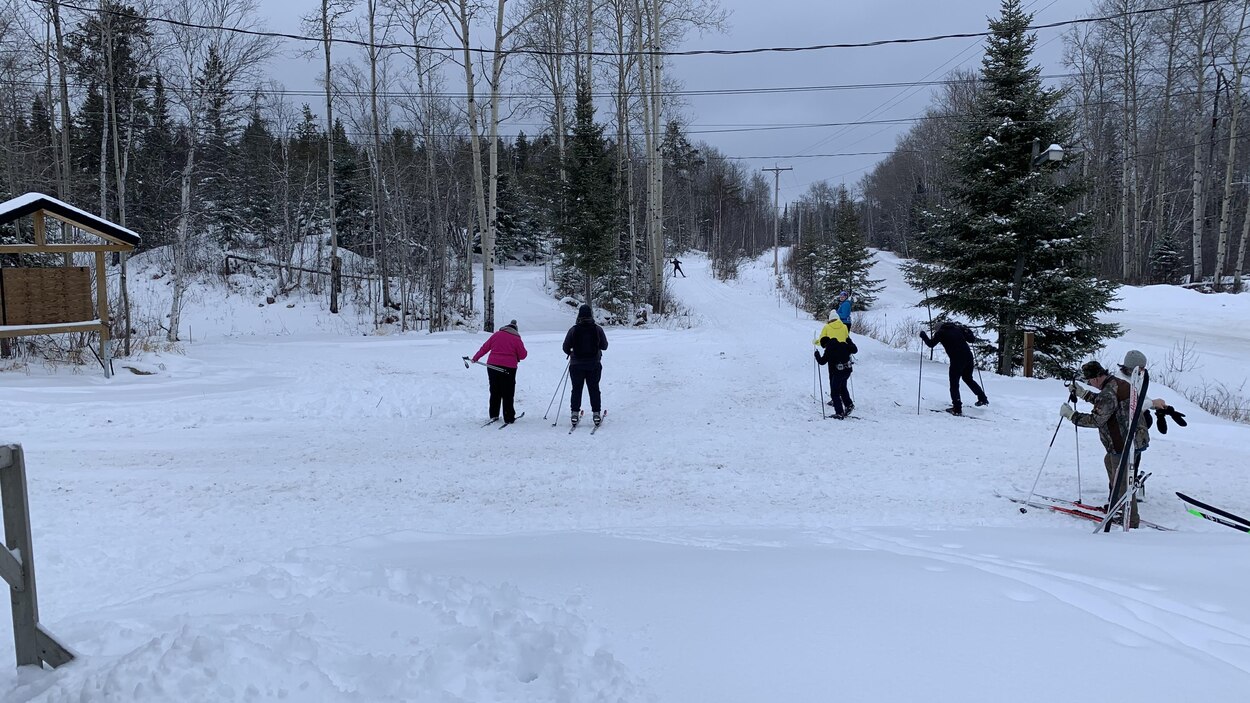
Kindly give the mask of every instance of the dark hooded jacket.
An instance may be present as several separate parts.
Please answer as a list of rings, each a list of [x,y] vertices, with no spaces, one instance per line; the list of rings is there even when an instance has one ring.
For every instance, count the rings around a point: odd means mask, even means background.
[[[977,340],[967,327],[950,321],[946,321],[939,324],[932,338],[927,337],[922,331],[921,337],[930,348],[941,344],[950,361],[952,368],[961,367],[971,367],[974,361],[969,342]]]
[[[608,342],[603,329],[595,323],[590,305],[584,304],[580,306],[576,322],[567,332],[562,348],[565,354],[570,357],[570,365],[582,367],[593,367],[601,364],[602,352],[608,348]]]

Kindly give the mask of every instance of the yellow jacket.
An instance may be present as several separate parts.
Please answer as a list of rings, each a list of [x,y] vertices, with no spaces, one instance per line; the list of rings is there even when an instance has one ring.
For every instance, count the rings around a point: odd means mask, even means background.
[[[837,341],[844,342],[849,338],[849,329],[839,318],[835,318],[824,325],[816,337],[813,341],[815,345],[819,346],[821,338],[826,337]]]

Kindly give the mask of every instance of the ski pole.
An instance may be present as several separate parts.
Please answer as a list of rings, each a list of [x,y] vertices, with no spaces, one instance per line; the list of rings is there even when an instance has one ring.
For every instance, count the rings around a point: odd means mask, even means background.
[[[1079,448],[1079,428],[1074,424],[1074,435],[1076,446],[1076,462],[1078,486],[1078,502],[1083,500],[1083,495],[1081,481],[1080,451]]]
[[[547,419],[556,398],[556,393],[561,393],[567,376],[569,372],[571,362],[571,358],[567,364],[566,362],[566,368],[564,373],[558,382],[556,391],[553,391],[553,396],[545,413],[543,419]]]
[[[924,359],[923,348],[921,346],[919,359],[920,361],[917,396],[917,414],[920,415],[921,397],[921,389],[923,374],[923,363]]]
[[[1061,417],[1059,422],[1056,427],[1053,435],[1045,455],[1034,482],[1025,502],[1026,504],[1031,501],[1034,494],[1041,475],[1049,456],[1050,451],[1053,446],[1059,430],[1065,418]],[[1020,513],[1027,513],[1027,507],[1023,503],[1020,508]]]
[[[510,370],[504,367],[493,365],[480,361],[471,361],[469,357],[466,356],[462,358],[465,364],[465,368],[468,369],[470,364],[476,364],[484,366],[489,369],[501,372],[505,372]]]
[[[1079,427],[1074,424],[1074,443],[1076,451],[1076,463],[1078,487],[1078,502],[1083,501],[1083,496],[1080,461],[1079,438]],[[1075,374],[1069,387],[1069,397],[1068,402],[1075,407],[1078,400],[1076,393],[1076,379]]]
[[[821,413],[822,419],[826,419],[826,415],[823,409],[825,406],[825,402],[823,398],[823,381],[820,377],[819,372],[817,368],[817,377],[818,383],[820,390],[819,402]],[[817,363],[814,359],[813,364]]]
[[[854,389],[853,372],[848,378],[850,385],[852,403],[854,402],[855,394]],[[852,355],[851,359],[851,363],[852,369],[854,364],[853,357]]]

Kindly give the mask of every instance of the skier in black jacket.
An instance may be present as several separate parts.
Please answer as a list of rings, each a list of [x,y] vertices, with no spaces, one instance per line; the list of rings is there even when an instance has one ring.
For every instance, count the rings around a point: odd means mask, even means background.
[[[576,426],[580,418],[583,384],[588,388],[593,415],[593,422],[597,427],[602,421],[601,409],[600,382],[602,370],[602,352],[608,348],[608,342],[603,329],[595,323],[591,306],[583,303],[579,309],[575,325],[569,329],[563,343],[563,351],[570,359],[569,372],[572,383],[571,398],[571,423]]]
[[[855,406],[848,390],[848,380],[853,370],[851,356],[859,351],[848,335],[844,341],[836,338],[822,337],[820,343],[824,350],[823,354],[818,351],[814,352],[815,358],[820,365],[828,365],[832,403],[834,407],[834,419],[845,419]]]
[[[989,401],[981,386],[973,378],[974,361],[969,342],[976,341],[975,335],[964,325],[950,321],[941,321],[936,325],[932,339],[922,330],[919,335],[923,342],[930,348],[941,344],[950,361],[949,373],[950,393],[952,406],[945,411],[955,415],[962,415],[962,405],[959,387],[961,379],[977,395],[976,406],[988,405]]]

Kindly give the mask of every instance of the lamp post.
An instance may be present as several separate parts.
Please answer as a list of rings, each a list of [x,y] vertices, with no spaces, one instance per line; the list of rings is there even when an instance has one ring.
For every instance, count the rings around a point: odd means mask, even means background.
[[[1058,162],[1063,159],[1064,151],[1060,145],[1052,143],[1044,152],[1040,150],[1040,138],[1033,138],[1032,145],[1030,167],[1030,171],[1034,171],[1043,164],[1050,162]],[[1024,330],[1023,371],[1025,377],[1033,377],[1033,362],[1034,330]],[[1024,253],[1020,252],[1018,256],[1013,285],[1013,306],[1018,306],[1024,266]],[[1013,328],[1018,319],[1013,309]],[[1008,358],[1006,363],[1011,364]]]
[[[1032,147],[1031,170],[1036,168],[1047,162],[1057,162],[1062,160],[1064,156],[1064,149],[1058,144],[1050,144],[1045,151],[1039,153],[1040,147],[1040,138],[1034,138],[1032,142]]]

